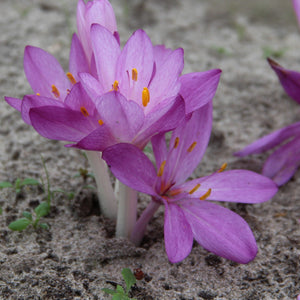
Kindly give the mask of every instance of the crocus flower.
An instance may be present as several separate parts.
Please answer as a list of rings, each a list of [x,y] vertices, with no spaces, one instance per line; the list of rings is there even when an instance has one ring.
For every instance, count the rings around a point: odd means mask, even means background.
[[[262,174],[274,180],[277,185],[280,186],[286,183],[294,174],[300,165],[300,122],[296,122],[261,138],[249,145],[242,150],[234,154],[241,157],[251,154],[258,154],[274,148],[276,149],[268,158],[264,164]],[[284,68],[274,61],[270,59],[268,59],[270,65],[277,75],[286,93],[297,102],[300,103],[300,73],[295,71],[289,70]]]
[[[205,200],[250,203],[259,203],[269,200],[277,191],[276,185],[268,178],[250,171],[242,170],[235,170],[223,172],[224,166],[217,172],[207,176],[185,182],[199,163],[206,149],[211,131],[212,117],[212,103],[210,102],[191,115],[177,128],[173,132],[167,149],[164,135],[160,134],[152,138],[152,144],[156,162],[156,169],[145,154],[132,144],[118,144],[108,148],[103,153],[103,158],[107,163],[113,173],[120,181],[134,189],[152,196],[152,200],[137,223],[131,239],[136,243],[139,238],[134,235],[140,235],[149,220],[159,205],[165,205],[164,231],[165,247],[169,259],[173,264],[182,260],[191,252],[194,239],[206,249],[216,254],[239,263],[248,263],[256,256],[257,250],[255,239],[247,223],[239,216],[226,208]]]

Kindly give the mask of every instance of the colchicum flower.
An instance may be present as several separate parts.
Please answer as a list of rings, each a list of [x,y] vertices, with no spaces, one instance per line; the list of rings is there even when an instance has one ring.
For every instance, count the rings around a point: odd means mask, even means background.
[[[277,185],[280,186],[286,183],[294,174],[300,165],[300,122],[296,122],[261,138],[246,147],[242,150],[234,154],[241,157],[251,154],[256,154],[264,152],[268,150],[276,148],[274,152],[269,157],[264,164],[262,174],[274,180]],[[299,104],[300,102],[300,73],[295,71],[289,70],[284,68],[274,61],[270,59],[268,59],[270,65],[277,75],[286,93]]]
[[[156,169],[147,156],[139,149],[133,145],[121,143],[105,149],[102,156],[107,163],[113,173],[120,181],[134,189],[152,196],[152,201],[140,217],[130,239],[137,244],[141,241],[146,225],[160,205],[165,205],[164,235],[165,247],[169,259],[173,264],[182,260],[191,252],[194,239],[206,249],[216,254],[239,263],[247,263],[256,257],[257,249],[255,239],[247,223],[239,216],[226,208],[205,200],[250,203],[260,203],[268,200],[276,193],[277,188],[273,181],[263,176],[250,171],[240,170],[223,171],[225,165],[218,171],[208,176],[184,182],[197,166],[205,151],[210,137],[212,122],[212,103],[210,102],[203,107],[188,115],[185,121],[173,131],[169,144],[167,148],[164,134],[156,135],[151,139],[157,167]]]

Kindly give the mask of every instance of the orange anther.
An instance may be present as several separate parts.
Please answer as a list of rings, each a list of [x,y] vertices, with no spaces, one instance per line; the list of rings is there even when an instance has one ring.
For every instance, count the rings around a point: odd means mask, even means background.
[[[161,177],[163,175],[164,169],[166,162],[166,160],[164,160],[161,164],[157,174],[158,177]]]
[[[82,106],[80,109],[80,110],[85,117],[89,116],[89,114],[85,107]]]
[[[193,142],[189,147],[187,150],[188,152],[192,152],[193,150],[197,144],[197,142]]]
[[[174,143],[174,148],[177,148],[179,144],[179,139],[180,138],[176,137]]]
[[[100,126],[104,124],[103,120],[99,119],[98,122]]]
[[[117,80],[115,80],[113,84],[112,88],[114,91],[118,91],[119,89],[119,84]]]
[[[188,194],[193,194],[200,186],[200,184],[196,184],[196,186],[188,192],[190,193]]]
[[[71,74],[73,73],[68,72],[66,75],[70,81],[73,85],[76,84],[76,81],[73,75]]]
[[[138,72],[136,68],[133,68],[132,71],[132,79],[133,81],[137,81],[138,77]]]
[[[212,190],[211,189],[210,187],[207,192],[200,197],[200,200],[204,200],[208,198],[210,195]]]
[[[59,91],[55,85],[50,86],[52,87],[52,92],[56,98],[59,98],[60,94]]]
[[[146,107],[150,101],[150,93],[147,87],[144,87],[142,93],[142,103],[144,107]]]
[[[221,168],[217,171],[218,173],[222,172],[226,169],[227,165],[227,163],[223,163],[225,164],[222,164]]]

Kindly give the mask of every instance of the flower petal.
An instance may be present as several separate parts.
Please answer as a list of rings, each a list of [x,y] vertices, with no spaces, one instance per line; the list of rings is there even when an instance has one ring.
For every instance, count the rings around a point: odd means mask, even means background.
[[[5,101],[12,107],[19,111],[21,111],[22,101],[21,99],[17,98],[9,97],[5,97]]]
[[[298,0],[293,0],[294,11],[295,11],[298,21],[299,27],[300,25],[300,1]]]
[[[278,77],[285,91],[291,98],[299,103],[300,103],[300,73],[295,71],[286,69],[273,60],[269,58],[268,57],[268,61],[272,69],[274,70]]]
[[[112,89],[116,76],[115,72],[116,68],[117,60],[121,52],[120,47],[116,40],[110,31],[103,27],[97,24],[93,24],[91,28],[91,35],[93,51],[94,51],[96,65],[97,69],[98,79],[104,91],[107,92]]]
[[[176,263],[181,261],[187,257],[191,251],[193,243],[193,235],[191,227],[184,214],[181,208],[174,204],[168,204],[166,201],[165,206],[164,234],[165,248],[169,259],[171,263]]]
[[[154,167],[152,163],[148,158],[142,151],[132,144],[120,143],[107,148],[103,151],[102,158],[106,161],[112,172],[121,182],[135,190],[151,195],[156,196],[156,192],[154,190],[154,185],[156,178],[156,172]]]
[[[257,140],[240,151],[234,153],[234,155],[242,157],[251,154],[256,154],[261,153],[270,149],[282,143],[286,140],[296,135],[300,134],[300,122],[299,122],[292,124],[276,131],[261,138]]]
[[[201,186],[189,196],[192,198],[198,198],[205,194],[211,188],[211,192],[207,199],[210,200],[246,203],[258,203],[270,200],[276,193],[278,189],[272,180],[264,176],[248,170],[230,170],[219,173],[215,173],[210,176],[204,177],[189,181],[180,186],[181,190],[190,191],[198,184]]]
[[[262,174],[272,179],[276,184],[280,186],[286,183],[294,174],[300,165],[300,135],[293,140],[277,149],[274,153],[272,153],[266,161],[263,168]]]
[[[91,74],[87,73],[80,73],[79,75],[81,83],[83,87],[94,103],[96,102],[96,98],[104,94],[105,92],[102,86],[97,79],[94,78]]]
[[[71,84],[68,79],[62,68],[56,59],[56,58],[51,55],[45,51],[37,47],[27,46],[24,52],[24,69],[27,79],[31,86],[34,92],[46,97],[53,98],[55,97],[52,91],[52,84],[56,87],[59,93],[56,97],[59,99],[63,100],[67,94],[67,89],[71,89]]]
[[[198,243],[204,247],[205,249],[225,258],[236,262],[245,264],[254,259],[257,253],[257,248],[255,239],[251,230],[243,218],[226,208],[207,202],[202,202],[198,200],[182,201],[182,209],[192,229],[194,237]]]
[[[223,72],[219,69],[214,69],[209,71],[193,73],[186,74],[180,77],[181,86],[180,90],[180,94],[181,94],[185,101],[186,109],[186,115],[198,109],[212,100],[215,95],[220,78],[221,72]]]

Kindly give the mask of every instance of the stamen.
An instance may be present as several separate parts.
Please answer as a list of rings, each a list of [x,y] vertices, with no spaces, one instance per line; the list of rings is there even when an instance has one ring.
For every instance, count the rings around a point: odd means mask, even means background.
[[[113,84],[112,88],[114,91],[118,91],[119,89],[119,84],[117,80],[115,80]]]
[[[182,191],[179,189],[175,189],[169,192],[169,196],[171,196],[172,197],[177,195],[181,193]]]
[[[70,89],[67,89],[67,94],[69,95],[71,91]]]
[[[210,188],[209,187],[208,191],[199,198],[201,200],[205,200],[210,196],[212,189]]]
[[[40,93],[36,93],[37,96],[40,96]]]
[[[69,72],[65,75],[67,76],[69,80],[73,85],[76,84],[76,81],[73,75],[71,75],[73,74]]]
[[[221,167],[217,172],[219,173],[224,171],[226,168],[227,167],[227,163],[224,163]]]
[[[85,107],[82,106],[80,109],[80,110],[85,117],[88,117],[89,115],[89,114]]]
[[[55,85],[50,86],[52,87],[52,92],[56,98],[59,98],[60,94],[59,91]]]
[[[166,162],[166,160],[164,160],[161,164],[157,174],[158,177],[161,177],[163,175],[164,169]]]
[[[142,102],[144,107],[146,107],[150,101],[150,93],[147,87],[144,87],[142,93]]]
[[[192,152],[193,150],[197,144],[197,142],[193,142],[189,147],[187,150],[188,152]]]
[[[137,81],[138,77],[138,72],[136,68],[133,68],[132,71],[132,79],[133,81]]]
[[[196,184],[196,186],[188,192],[190,193],[188,194],[193,194],[200,186],[200,184]]]
[[[176,149],[178,147],[179,143],[179,139],[180,138],[176,137],[174,143],[174,148]]]
[[[99,119],[98,122],[100,126],[104,124],[103,120]]]

